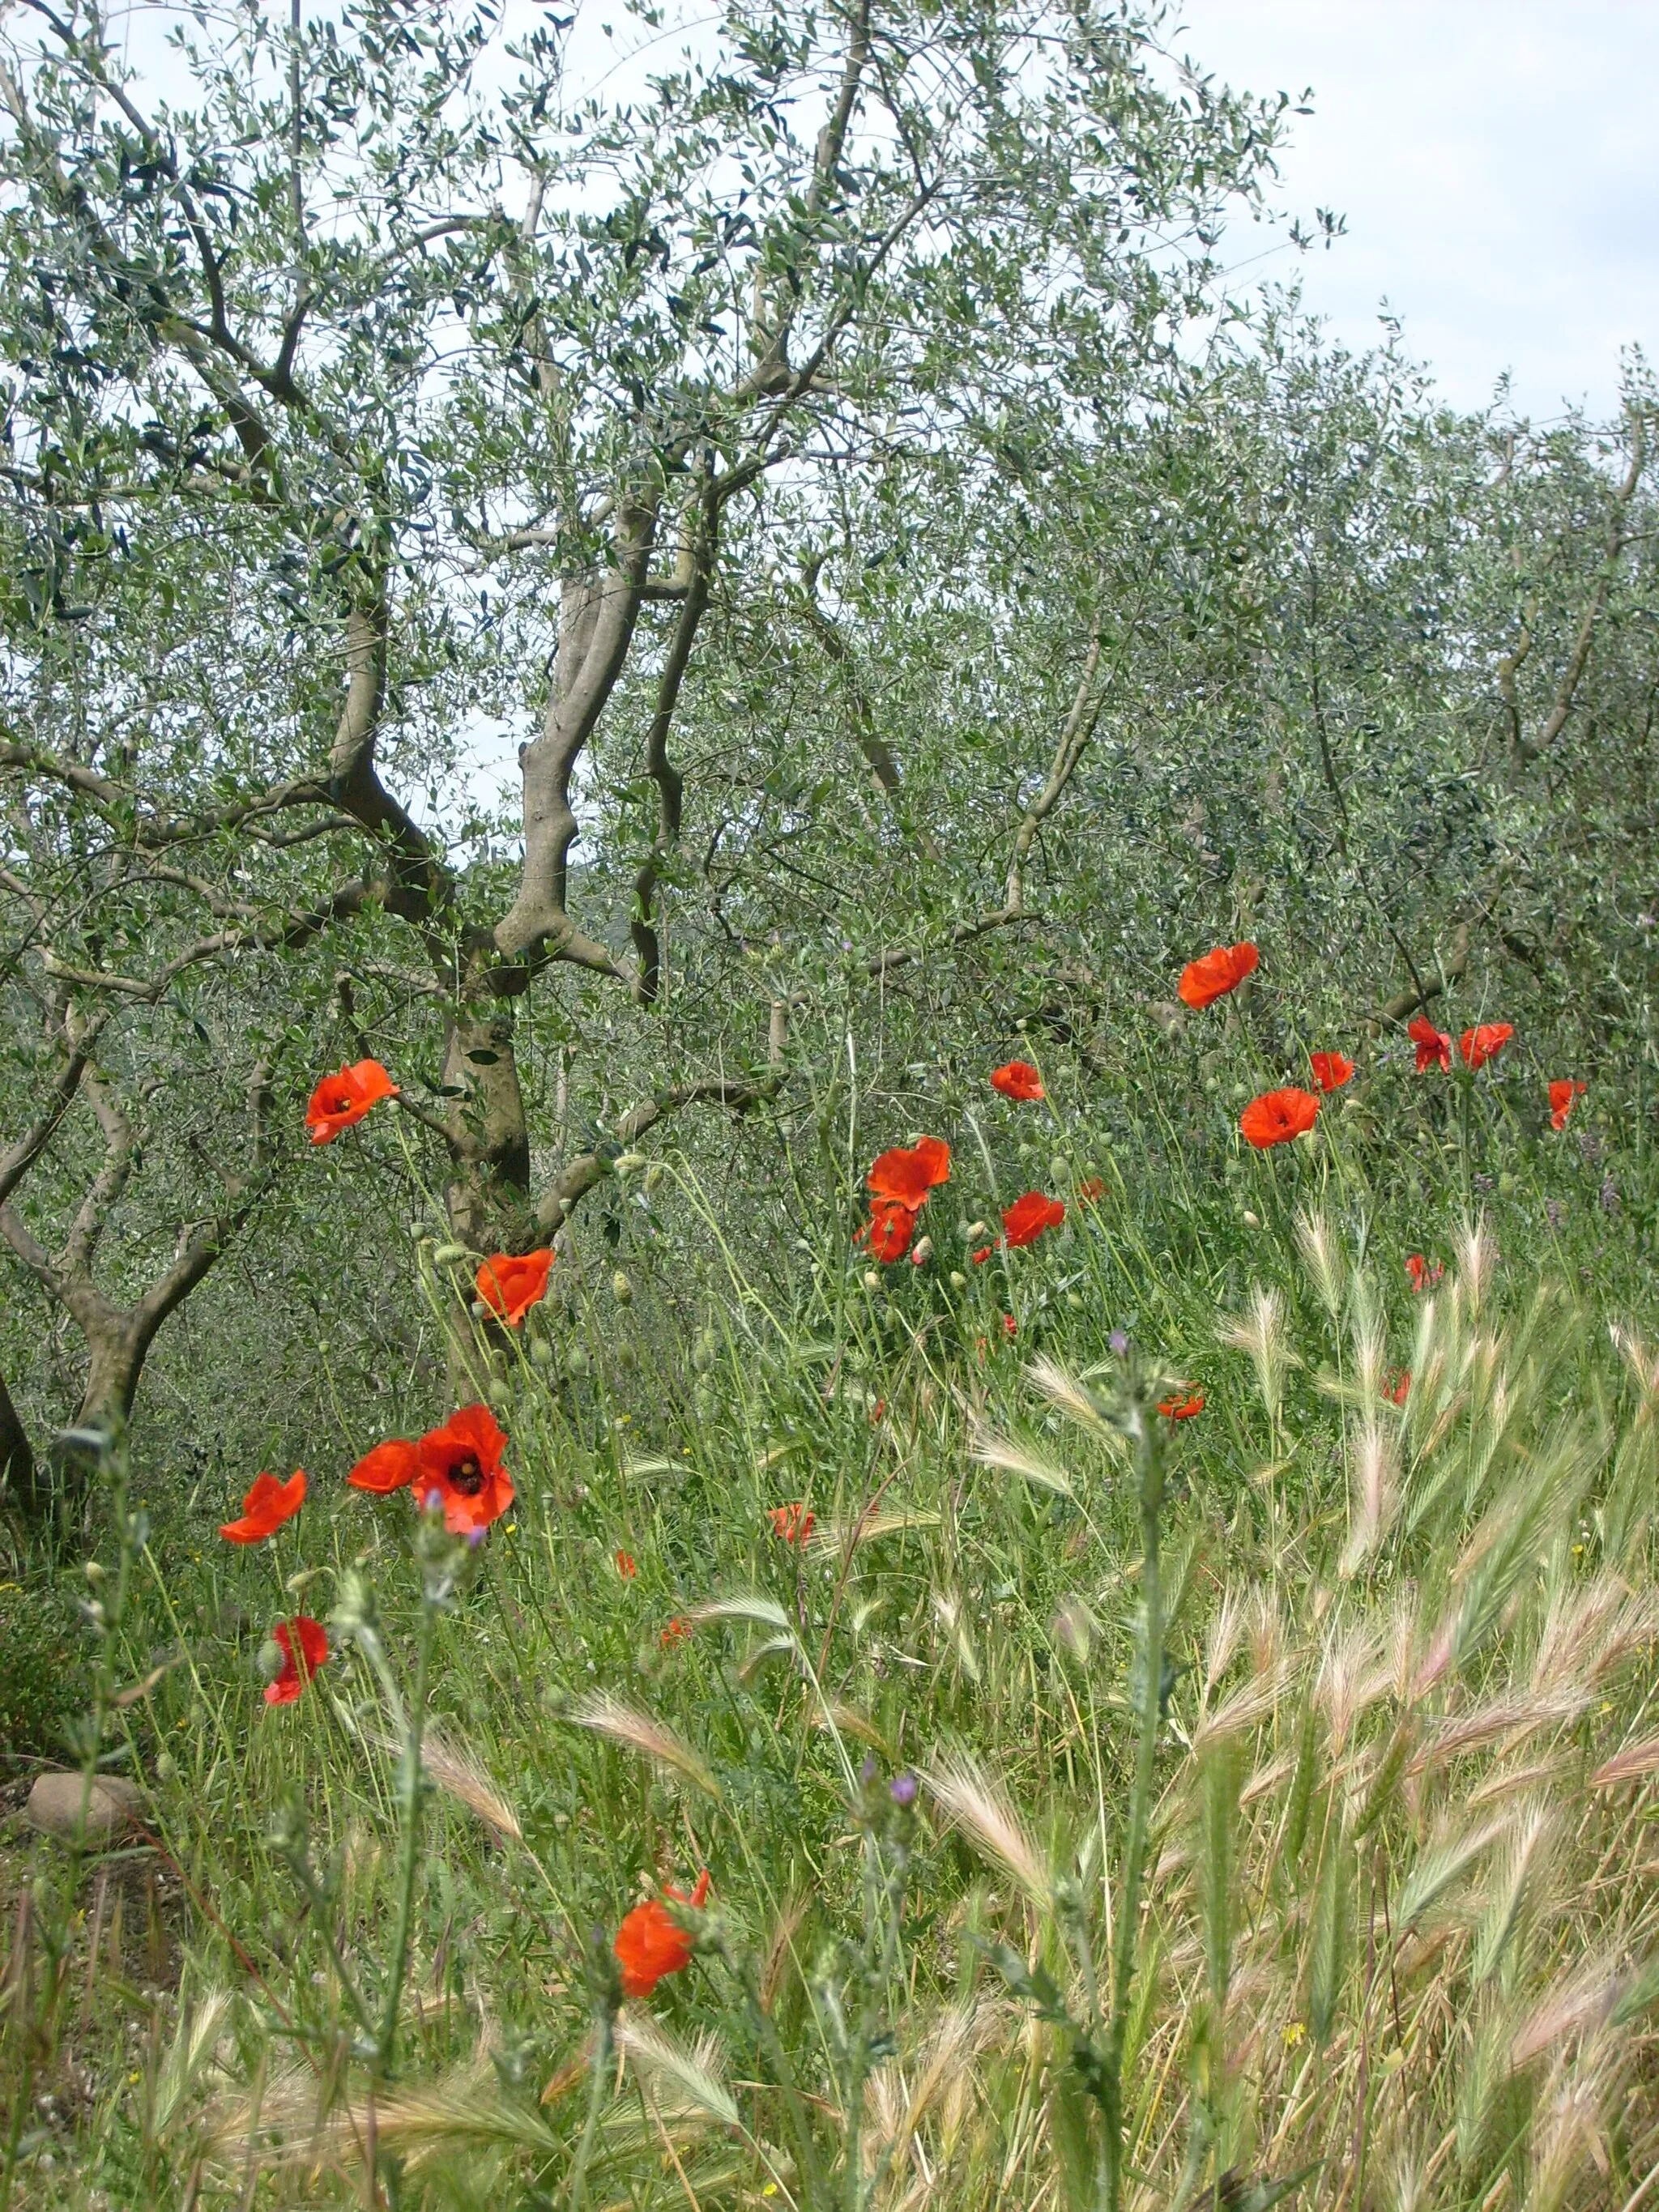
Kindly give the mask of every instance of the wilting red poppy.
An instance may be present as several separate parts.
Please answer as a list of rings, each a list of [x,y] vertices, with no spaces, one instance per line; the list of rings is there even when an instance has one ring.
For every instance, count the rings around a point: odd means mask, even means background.
[[[1103,1195],[1105,1186],[1104,1178],[1094,1176],[1087,1179],[1078,1186],[1077,1194],[1079,1199],[1086,1202],[1094,1202]]]
[[[942,1139],[923,1136],[914,1147],[890,1149],[877,1158],[866,1176],[868,1187],[877,1198],[891,1201],[914,1212],[919,1210],[933,1188],[949,1181],[951,1149]]]
[[[1439,1030],[1420,1012],[1408,1025],[1407,1034],[1415,1047],[1415,1072],[1420,1073],[1437,1066],[1443,1071],[1449,1071],[1451,1042],[1449,1036]]]
[[[1173,1395],[1159,1402],[1158,1408],[1159,1413],[1172,1421],[1180,1421],[1194,1418],[1205,1409],[1206,1395],[1198,1390],[1183,1395]]]
[[[1513,1025],[1504,1023],[1485,1024],[1466,1030],[1459,1039],[1459,1051],[1466,1065],[1473,1071],[1478,1070],[1503,1049],[1513,1035]]]
[[[1437,1285],[1443,1276],[1444,1262],[1438,1261],[1430,1262],[1419,1253],[1413,1253],[1407,1256],[1405,1265],[1413,1293],[1418,1294]]]
[[[312,1676],[330,1656],[326,1634],[319,1623],[309,1616],[301,1615],[277,1624],[272,1632],[285,1657],[281,1673],[264,1687],[264,1699],[269,1705],[285,1705],[297,1701]]]
[[[446,1423],[419,1439],[415,1486],[422,1505],[434,1494],[442,1501],[446,1528],[459,1535],[488,1528],[506,1510],[515,1495],[513,1480],[501,1462],[507,1440],[486,1405],[475,1404],[459,1410]]]
[[[1251,1101],[1240,1115],[1239,1128],[1245,1139],[1255,1149],[1267,1149],[1297,1138],[1314,1127],[1319,1110],[1319,1101],[1313,1094],[1297,1087],[1288,1087],[1264,1094]]]
[[[307,1479],[304,1470],[298,1470],[284,1483],[265,1472],[259,1473],[245,1497],[242,1517],[220,1526],[220,1535],[234,1543],[249,1544],[263,1541],[299,1511],[307,1492]]]
[[[1005,1312],[1002,1317],[1005,1334],[1011,1340],[1018,1335],[1018,1321],[1012,1314]]]
[[[815,1515],[801,1502],[793,1502],[769,1509],[768,1516],[775,1533],[787,1544],[805,1545],[815,1523]]]
[[[633,1580],[637,1575],[636,1563],[632,1554],[623,1549],[618,1549],[615,1554],[615,1563],[619,1574],[624,1580]]]
[[[612,1947],[622,1968],[622,1985],[626,1996],[647,1997],[663,1978],[683,1970],[690,1962],[694,1948],[693,1938],[662,1903],[653,1899],[635,1907],[623,1918]],[[704,1869],[689,1897],[671,1886],[665,1890],[665,1898],[701,1911],[708,1895],[710,1876]]]
[[[866,1243],[872,1257],[883,1265],[890,1265],[902,1259],[910,1245],[917,1218],[915,1211],[894,1200],[874,1197],[872,1200],[870,1218],[856,1234],[854,1242]]]
[[[1033,1244],[1043,1233],[1064,1222],[1066,1209],[1062,1202],[1035,1190],[1024,1194],[1003,1212],[1004,1243],[1012,1249]]]
[[[1218,947],[1188,964],[1183,969],[1177,986],[1180,999],[1190,1007],[1200,1011],[1237,988],[1258,967],[1259,953],[1255,944],[1246,941],[1227,947]]]
[[[478,1298],[502,1318],[508,1327],[519,1327],[529,1308],[544,1299],[555,1255],[550,1249],[544,1249],[520,1256],[496,1254],[484,1261],[477,1273],[476,1285]]]
[[[1013,1100],[1024,1102],[1041,1102],[1047,1095],[1038,1071],[1031,1063],[1016,1059],[994,1070],[989,1079],[992,1087],[1003,1096]]]
[[[1583,1095],[1588,1086],[1583,1082],[1571,1079],[1552,1080],[1548,1086],[1552,1127],[1558,1131],[1564,1127],[1577,1097]]]
[[[1355,1064],[1352,1060],[1337,1052],[1321,1051],[1310,1054],[1310,1064],[1315,1083],[1321,1092],[1329,1094],[1343,1087],[1352,1079]]]
[[[659,1643],[664,1648],[672,1648],[687,1639],[692,1632],[693,1624],[684,1617],[676,1616],[672,1618],[660,1633]]]
[[[419,1457],[416,1444],[405,1439],[391,1439],[376,1445],[353,1467],[346,1479],[349,1485],[374,1494],[389,1494],[411,1483],[418,1469]]]
[[[372,1057],[343,1067],[335,1074],[324,1078],[316,1086],[308,1103],[306,1122],[313,1145],[329,1144],[345,1129],[362,1121],[381,1098],[398,1094],[385,1067]]]
[[[1396,1370],[1382,1384],[1382,1395],[1395,1406],[1404,1406],[1410,1393],[1412,1377],[1409,1370],[1402,1369]]]

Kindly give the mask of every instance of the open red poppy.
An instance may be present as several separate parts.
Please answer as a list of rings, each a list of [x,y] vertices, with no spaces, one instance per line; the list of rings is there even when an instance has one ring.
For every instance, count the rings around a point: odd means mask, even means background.
[[[622,1968],[622,1987],[629,1997],[647,1997],[664,1977],[682,1971],[690,1962],[694,1950],[693,1937],[661,1901],[651,1899],[634,1908],[622,1921],[612,1948]],[[697,1911],[704,1907],[711,1878],[705,1869],[689,1896],[671,1886],[665,1890],[665,1898]]]
[[[1437,1030],[1427,1018],[1419,1013],[1409,1024],[1407,1033],[1415,1048],[1415,1072],[1420,1073],[1437,1066],[1443,1071],[1450,1071],[1451,1041],[1449,1035]]]
[[[1419,1253],[1413,1253],[1407,1256],[1405,1265],[1413,1293],[1419,1293],[1437,1285],[1443,1277],[1444,1263],[1439,1261],[1430,1262]]]
[[[1035,1190],[1024,1194],[1003,1212],[1004,1243],[1010,1249],[1030,1245],[1049,1229],[1059,1225],[1065,1220],[1066,1208],[1062,1202]]]
[[[615,1563],[619,1575],[625,1580],[635,1579],[637,1573],[637,1565],[633,1555],[624,1549],[618,1549],[615,1554]]]
[[[1002,1095],[1016,1101],[1039,1102],[1046,1097],[1045,1090],[1037,1069],[1029,1062],[1017,1059],[994,1070],[989,1079],[992,1087]]]
[[[1206,1395],[1199,1390],[1182,1395],[1172,1395],[1159,1402],[1158,1408],[1159,1413],[1172,1421],[1180,1421],[1193,1419],[1203,1412],[1206,1403]]]
[[[1181,1000],[1195,1010],[1203,1010],[1216,1000],[1232,992],[1259,966],[1259,952],[1255,944],[1246,941],[1230,946],[1218,947],[1187,964],[1181,975],[1177,988]]]
[[[298,1470],[286,1481],[281,1481],[268,1473],[260,1473],[245,1496],[242,1517],[220,1526],[220,1535],[234,1543],[249,1544],[263,1541],[299,1511],[307,1492],[307,1479],[304,1470]]]
[[[933,1188],[949,1181],[951,1152],[949,1146],[941,1139],[923,1136],[914,1147],[890,1149],[873,1161],[866,1177],[867,1186],[876,1197],[902,1206],[913,1213],[920,1210]]]
[[[479,1300],[501,1316],[508,1327],[517,1328],[530,1308],[544,1298],[554,1252],[544,1248],[523,1255],[497,1254],[484,1261],[477,1271],[475,1283]]]
[[[802,1502],[793,1502],[769,1509],[768,1516],[775,1533],[787,1544],[804,1546],[809,1537],[815,1524],[815,1514]]]
[[[1478,1070],[1501,1051],[1514,1035],[1513,1025],[1504,1023],[1485,1024],[1466,1030],[1459,1039],[1459,1051],[1466,1065],[1473,1071]]]
[[[281,1672],[264,1689],[264,1702],[272,1705],[297,1702],[308,1681],[330,1655],[327,1638],[322,1626],[312,1617],[301,1615],[275,1626],[274,1638],[285,1656]]]
[[[1401,1369],[1395,1371],[1383,1383],[1382,1389],[1383,1397],[1396,1406],[1404,1406],[1409,1395],[1412,1379],[1409,1370]]]
[[[423,1505],[434,1493],[442,1503],[446,1527],[452,1534],[465,1534],[485,1529],[501,1516],[516,1495],[512,1480],[501,1461],[507,1440],[486,1405],[475,1404],[459,1410],[446,1423],[419,1439],[415,1483],[417,1498]]]
[[[1587,1086],[1583,1082],[1572,1079],[1557,1079],[1550,1082],[1548,1089],[1552,1127],[1559,1132],[1565,1127],[1577,1098],[1586,1091]]]
[[[1315,1083],[1321,1092],[1329,1094],[1346,1085],[1352,1078],[1355,1064],[1352,1060],[1337,1052],[1320,1051],[1310,1054],[1310,1064]]]
[[[1240,1115],[1239,1128],[1246,1141],[1256,1149],[1267,1149],[1297,1138],[1312,1128],[1319,1113],[1319,1100],[1312,1094],[1297,1087],[1288,1087],[1264,1094],[1251,1101]]]
[[[313,1145],[330,1144],[343,1130],[362,1121],[377,1102],[398,1093],[384,1066],[372,1058],[343,1066],[335,1074],[324,1078],[314,1089],[308,1103],[306,1121]]]
[[[872,1200],[870,1218],[857,1233],[855,1241],[867,1244],[872,1257],[885,1266],[900,1261],[909,1248],[916,1221],[916,1212],[892,1200],[877,1198]]]
[[[692,1634],[693,1624],[684,1617],[676,1615],[670,1620],[659,1635],[659,1644],[665,1649],[672,1648],[687,1639]]]
[[[380,1443],[355,1464],[346,1479],[350,1486],[374,1494],[389,1494],[411,1483],[417,1471],[420,1460],[416,1444],[406,1439],[392,1439]]]

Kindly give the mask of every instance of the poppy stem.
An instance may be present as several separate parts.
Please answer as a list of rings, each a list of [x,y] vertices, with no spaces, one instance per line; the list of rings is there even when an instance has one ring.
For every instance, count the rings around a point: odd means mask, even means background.
[[[437,1607],[430,1595],[423,1597],[413,1691],[405,1721],[398,1786],[401,1825],[398,1909],[375,2066],[378,2075],[388,2074],[392,2061],[409,1950],[419,1856],[422,1733],[429,1662]]]
[[[591,2069],[588,2103],[583,2130],[571,2171],[569,2197],[570,2212],[580,2212],[586,2202],[586,2178],[597,2136],[599,2118],[605,2100],[613,2045],[612,2006],[608,1997],[596,2004],[595,2048]]]

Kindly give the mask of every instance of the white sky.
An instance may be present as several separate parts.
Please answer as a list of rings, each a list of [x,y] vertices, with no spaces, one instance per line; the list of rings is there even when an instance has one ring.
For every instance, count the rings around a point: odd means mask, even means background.
[[[1448,400],[1473,409],[1488,401],[1499,374],[1510,371],[1516,406],[1541,421],[1576,401],[1602,415],[1616,410],[1620,348],[1634,343],[1659,356],[1659,0],[1187,0],[1172,16],[1188,33],[1168,42],[1233,86],[1259,92],[1314,90],[1314,116],[1298,118],[1281,167],[1284,204],[1310,221],[1316,204],[1347,216],[1348,234],[1327,252],[1278,252],[1238,275],[1302,280],[1305,301],[1352,347],[1372,343],[1382,301],[1402,319],[1407,351],[1431,367]],[[1273,244],[1270,235],[1236,228],[1223,258],[1240,264]]]

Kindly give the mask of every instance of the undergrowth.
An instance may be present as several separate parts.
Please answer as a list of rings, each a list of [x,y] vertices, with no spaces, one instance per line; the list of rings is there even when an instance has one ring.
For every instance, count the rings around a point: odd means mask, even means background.
[[[1555,1139],[1519,1132],[1497,1084],[1391,1158],[1387,1095],[1327,1110],[1311,1138],[1253,1159],[1205,1136],[1221,1104],[974,1105],[952,1130],[952,1180],[927,1200],[925,1264],[877,1267],[850,1244],[848,1204],[800,1168],[800,1211],[758,1270],[672,1157],[623,1172],[617,1249],[567,1251],[490,1386],[518,1496],[476,1547],[398,1495],[365,1497],[341,1477],[386,1431],[357,1404],[316,1444],[305,1509],[263,1546],[234,1553],[214,1533],[235,1498],[180,1499],[111,1439],[80,1438],[106,1483],[94,1549],[20,1562],[14,1580],[80,1595],[78,1719],[64,1731],[52,1682],[9,1680],[15,1772],[26,1781],[50,1723],[60,1764],[104,1765],[141,1783],[146,1825],[101,1853],[7,1833],[4,2195],[30,2205],[1039,2206],[1633,2207],[1659,2158],[1651,2005],[1659,1993],[1659,1861],[1652,1851],[1659,1356],[1641,1307],[1651,1222],[1641,1172],[1590,1105]],[[689,1962],[625,1997],[612,1939],[629,1910],[710,1873],[705,1907],[662,1906]],[[293,1705],[262,1701],[261,1644],[299,1612],[326,1624],[331,1655]],[[1066,1200],[1064,1227],[975,1267],[1000,1205],[1031,1182]],[[447,1263],[428,1240],[418,1261],[440,1305]]]

